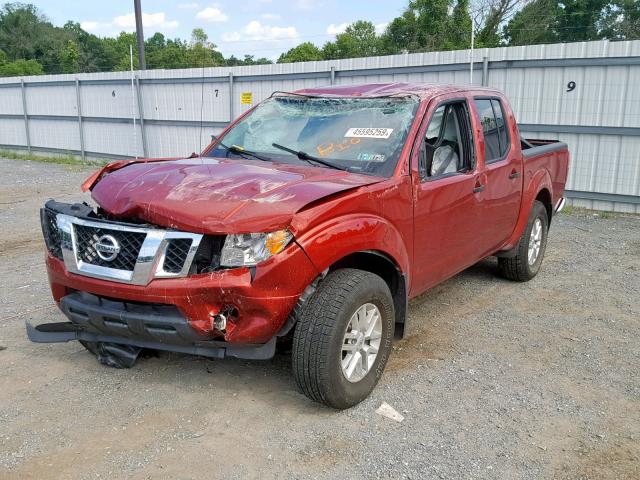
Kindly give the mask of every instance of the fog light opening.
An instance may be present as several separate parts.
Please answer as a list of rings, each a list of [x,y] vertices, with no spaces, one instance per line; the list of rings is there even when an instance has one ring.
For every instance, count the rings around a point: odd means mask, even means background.
[[[221,313],[217,314],[213,317],[215,329],[223,333],[225,333],[227,324],[227,317],[224,313]]]
[[[215,329],[220,332],[224,334],[230,329],[231,331],[233,328],[233,322],[237,319],[239,315],[239,311],[235,306],[231,305],[227,305],[218,313],[212,316],[214,324]]]

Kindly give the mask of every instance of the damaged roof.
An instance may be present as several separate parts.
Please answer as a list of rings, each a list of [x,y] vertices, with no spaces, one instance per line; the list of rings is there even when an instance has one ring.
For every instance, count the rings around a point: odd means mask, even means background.
[[[374,97],[402,96],[416,96],[423,100],[436,96],[448,93],[471,90],[491,90],[484,87],[444,84],[411,83],[397,82],[392,83],[377,83],[346,85],[338,85],[314,88],[305,88],[291,93],[311,96],[334,97],[346,97],[350,96],[376,98]]]

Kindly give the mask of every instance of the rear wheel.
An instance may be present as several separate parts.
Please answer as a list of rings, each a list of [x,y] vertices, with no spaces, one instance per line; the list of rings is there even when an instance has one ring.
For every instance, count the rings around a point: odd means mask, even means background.
[[[294,334],[292,358],[294,375],[299,387],[305,395],[316,401],[338,409],[348,408],[360,402],[370,394],[381,376],[390,353],[395,321],[393,302],[389,288],[382,278],[372,273],[354,269],[341,269],[331,273],[321,282],[313,296],[309,299],[303,309]]]
[[[528,281],[536,276],[540,269],[546,248],[548,229],[548,223],[547,210],[541,202],[535,201],[530,214],[529,220],[516,248],[516,255],[512,257],[498,259],[500,268],[502,275],[508,279],[516,281]]]

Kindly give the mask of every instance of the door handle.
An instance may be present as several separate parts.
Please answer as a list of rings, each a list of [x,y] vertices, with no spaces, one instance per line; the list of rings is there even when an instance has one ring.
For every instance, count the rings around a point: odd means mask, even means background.
[[[515,179],[520,177],[520,172],[515,169],[513,169],[510,174],[508,178],[511,179]]]

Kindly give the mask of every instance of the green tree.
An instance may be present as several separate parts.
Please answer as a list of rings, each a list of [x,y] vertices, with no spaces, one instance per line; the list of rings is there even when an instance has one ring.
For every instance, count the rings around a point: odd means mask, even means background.
[[[60,64],[60,68],[63,73],[73,73],[79,71],[79,51],[78,46],[74,40],[68,40],[66,45],[62,50],[58,52],[57,58]]]
[[[398,53],[404,51],[434,51],[444,48],[448,34],[449,20],[448,22],[450,0],[412,0],[400,17],[395,18],[388,26],[382,39],[386,53]]]
[[[603,33],[606,38],[631,40],[640,39],[640,1],[636,0],[619,0],[609,3],[605,8],[602,23]]]
[[[7,3],[0,10],[0,44],[5,52],[9,60],[16,60],[22,58],[32,58],[36,56],[42,30],[43,19],[34,5],[27,5],[19,3]]]
[[[114,60],[114,64],[113,69],[116,71],[127,71],[131,69],[130,65],[131,61],[130,54],[130,47],[133,51],[133,63],[134,69],[139,68],[136,44],[136,34],[134,33],[121,32],[116,38],[104,38],[105,47],[110,53]]]
[[[300,62],[324,60],[323,53],[316,45],[311,42],[305,42],[290,49],[285,53],[281,54],[276,63],[285,63]]]
[[[265,64],[271,64],[274,62],[269,59],[265,57],[255,58],[254,55],[245,54],[243,59],[238,58],[232,55],[225,60],[225,65],[230,66],[260,65]]]
[[[158,68],[165,68],[169,69],[190,67],[196,65],[190,65],[187,59],[187,55],[188,47],[187,43],[177,38],[173,40],[165,38],[163,34],[159,33],[155,33],[152,37],[148,38],[145,42],[145,46],[147,58],[147,68],[153,69]]]
[[[413,11],[407,10],[399,17],[396,17],[389,23],[381,39],[385,54],[393,54],[405,51],[417,51],[419,47],[417,36],[417,19]]]
[[[243,60],[240,60],[240,65],[252,65],[271,64],[274,62],[264,57],[255,58],[255,56],[253,55],[245,54]],[[227,60],[227,65],[229,64]]]
[[[152,55],[150,55],[147,64],[147,68],[163,68],[167,69],[186,68],[196,66],[189,63],[187,56],[188,47],[186,43],[179,39],[169,40],[166,41],[165,46],[159,49]]]
[[[45,72],[54,73],[60,73],[61,70],[57,60],[57,54],[64,46],[67,40],[71,39],[70,35],[62,29],[54,27],[38,10],[34,5],[17,3],[6,3],[0,10],[0,46],[5,52],[10,61],[21,59],[35,59],[43,67]]]
[[[375,28],[372,22],[360,20],[349,25],[344,32],[337,35],[335,42],[328,42],[323,48],[323,55],[325,59],[337,59],[379,55],[382,51],[382,46],[380,38],[376,35]]]
[[[208,37],[202,28],[197,28],[192,30],[192,36],[187,53],[187,64],[191,67],[203,67],[220,66],[225,64],[225,61],[222,55],[217,49],[216,45],[208,41]]]
[[[448,20],[448,30],[449,34],[446,38],[443,47],[447,50],[468,49],[471,45],[471,40],[472,20],[469,11],[469,0],[458,0]]]
[[[521,45],[560,42],[570,42],[596,40],[604,38],[625,38],[620,33],[620,25],[616,22],[626,17],[617,6],[607,0],[563,0],[559,2],[552,0],[534,0],[516,13],[504,28],[503,34],[505,43],[511,45]],[[609,21],[614,19],[613,24]]]
[[[556,32],[557,20],[561,12],[557,0],[534,0],[513,16],[503,30],[504,41],[509,45],[524,45],[550,43],[557,41],[558,37]]]
[[[3,64],[0,64],[0,76],[4,77],[11,76],[15,76],[38,75],[44,73],[42,65],[35,60],[18,59],[12,62],[7,62]]]
[[[531,0],[475,0],[478,2],[474,5],[476,14],[474,20],[474,25],[476,29],[476,45],[479,47],[496,47],[500,45],[502,41],[501,30],[505,23],[526,3]]]
[[[622,14],[622,18],[620,28],[620,33],[622,37],[628,40],[633,40],[640,39],[640,3],[636,0],[623,0],[618,3]]]
[[[78,48],[78,71],[87,72],[108,71],[113,70],[117,60],[110,50],[106,46],[106,42],[98,37],[83,30],[78,22],[68,21],[63,28],[73,39]]]
[[[607,0],[563,0],[560,4],[561,12],[558,16],[556,29],[559,42],[570,42],[596,40],[604,38],[604,34],[601,28],[603,18],[605,14],[605,8],[608,2]]]
[[[501,42],[500,27],[503,17],[500,11],[496,7],[492,7],[485,19],[482,27],[476,34],[476,47],[494,48],[499,46]]]

